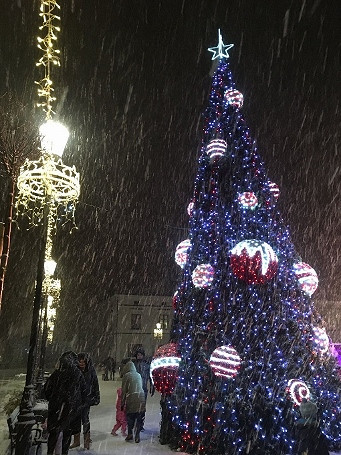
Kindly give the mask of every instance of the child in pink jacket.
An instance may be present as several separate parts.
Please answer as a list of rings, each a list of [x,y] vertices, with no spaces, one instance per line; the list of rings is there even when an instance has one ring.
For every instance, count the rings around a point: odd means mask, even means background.
[[[116,422],[111,432],[111,433],[114,437],[119,435],[115,432],[121,427],[122,436],[127,436],[126,432],[127,426],[126,413],[125,409],[121,411],[122,399],[122,388],[118,388],[117,390],[116,409]]]

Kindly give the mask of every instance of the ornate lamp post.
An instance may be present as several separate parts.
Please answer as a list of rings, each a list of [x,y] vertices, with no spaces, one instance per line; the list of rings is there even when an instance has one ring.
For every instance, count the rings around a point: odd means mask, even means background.
[[[38,349],[39,323],[42,315],[47,314],[48,295],[52,292],[53,286],[52,274],[48,266],[51,265],[53,238],[55,232],[57,221],[60,217],[74,220],[75,206],[80,192],[79,175],[74,167],[64,165],[61,158],[68,136],[67,129],[62,125],[51,120],[52,110],[52,103],[55,99],[52,95],[53,90],[50,74],[51,65],[60,65],[58,50],[54,49],[54,42],[56,38],[56,32],[60,28],[53,24],[60,19],[54,12],[56,8],[60,8],[55,0],[41,0],[40,15],[43,20],[43,25],[40,29],[46,29],[46,36],[38,39],[38,47],[44,52],[37,65],[43,65],[45,69],[44,78],[38,82],[38,95],[44,98],[43,102],[37,105],[42,107],[46,115],[46,122],[40,127],[41,143],[41,157],[36,161],[27,160],[21,168],[17,183],[18,191],[16,206],[19,213],[27,215],[33,225],[41,225],[41,234],[37,274],[27,366],[26,381],[18,419],[15,455],[27,455],[31,442],[31,429],[35,421],[33,409],[35,402],[35,364]],[[43,350],[47,340],[42,340],[41,346]],[[47,304],[43,307],[43,296]],[[45,367],[40,364],[41,370]],[[45,271],[44,263],[47,267]]]

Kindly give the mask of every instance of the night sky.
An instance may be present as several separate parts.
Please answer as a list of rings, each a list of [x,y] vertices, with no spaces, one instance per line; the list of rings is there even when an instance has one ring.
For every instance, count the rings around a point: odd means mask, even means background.
[[[188,218],[186,209],[192,193],[202,132],[202,115],[208,100],[212,63],[208,47],[217,46],[219,27],[225,44],[235,43],[230,52],[230,63],[237,89],[243,93],[245,118],[267,167],[270,179],[278,184],[281,190],[279,208],[289,228],[298,254],[319,273],[320,286],[314,297],[336,299],[340,296],[341,237],[340,210],[341,178],[340,137],[340,46],[341,38],[339,2],[331,0],[224,0],[220,1],[188,0],[61,0],[61,33],[56,44],[61,51],[61,67],[52,72],[57,102],[55,106],[59,118],[70,129],[71,135],[63,158],[66,165],[75,165],[81,176],[81,194],[76,214],[78,230],[70,235],[68,227],[60,228],[55,243],[58,276],[62,281],[60,324],[64,333],[79,322],[86,330],[103,325],[110,312],[106,299],[116,293],[170,295],[174,293],[181,273],[173,258],[176,245],[187,236]],[[0,94],[12,90],[30,107],[38,101],[35,81],[42,77],[42,69],[34,66],[40,55],[35,43],[41,21],[38,15],[39,1],[2,0],[0,35]],[[3,316],[11,335],[28,332],[36,261],[38,229],[27,232],[16,228],[5,288]],[[37,124],[43,119],[42,111],[35,109]]]

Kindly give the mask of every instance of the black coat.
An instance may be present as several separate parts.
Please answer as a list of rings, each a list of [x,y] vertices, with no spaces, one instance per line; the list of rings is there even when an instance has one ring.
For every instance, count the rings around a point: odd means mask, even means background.
[[[96,371],[89,356],[86,360],[86,366],[82,373],[85,380],[86,386],[86,402],[88,406],[98,405],[100,402],[100,393],[98,380]]]
[[[52,429],[58,428],[62,431],[71,427],[73,420],[77,419],[83,407],[87,400],[87,396],[86,383],[82,373],[76,365],[63,366],[55,370],[47,380],[44,387],[45,396],[48,401],[48,415],[47,428],[49,432]]]

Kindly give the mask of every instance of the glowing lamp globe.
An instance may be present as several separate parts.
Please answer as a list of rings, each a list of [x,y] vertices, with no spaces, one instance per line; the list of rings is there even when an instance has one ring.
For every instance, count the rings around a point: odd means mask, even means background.
[[[329,338],[326,332],[325,328],[315,327],[313,327],[313,341],[316,347],[320,354],[326,354],[329,352],[330,344]]]
[[[243,97],[242,93],[235,89],[228,89],[225,93],[225,99],[227,103],[228,104],[233,106],[238,109],[240,109],[243,105]]]
[[[188,261],[188,254],[191,247],[191,243],[189,239],[186,239],[179,244],[176,249],[175,256],[175,261],[180,267],[184,268],[186,264]]]
[[[215,349],[212,353],[209,362],[209,364],[215,376],[227,378],[232,378],[236,376],[240,368],[241,364],[241,359],[237,351],[231,346],[222,346]]]
[[[300,287],[304,292],[310,296],[315,292],[318,286],[318,279],[316,271],[312,267],[307,264],[303,262],[299,262],[293,265],[293,269],[296,277],[298,281]]]
[[[175,343],[169,343],[159,347],[155,352],[150,367],[150,372],[151,378],[156,390],[162,394],[171,394],[174,390],[178,375],[178,368],[181,358],[178,352],[178,345]]]
[[[192,281],[195,287],[202,288],[210,287],[214,279],[215,271],[213,267],[209,264],[199,264],[194,270],[192,274]]]
[[[298,379],[293,379],[289,380],[287,385],[286,390],[289,395],[290,399],[293,401],[296,406],[300,405],[300,404],[304,398],[309,399],[311,394],[309,389],[306,383]]]
[[[253,210],[257,207],[258,203],[258,200],[256,196],[253,192],[242,192],[244,193],[240,193],[238,197],[238,201],[240,205],[243,209],[249,209]]]
[[[232,270],[235,276],[249,284],[263,284],[267,282],[276,275],[278,268],[278,258],[270,245],[265,242],[253,239],[239,242],[231,251],[230,262]]]
[[[40,126],[39,131],[41,139],[41,146],[44,151],[51,155],[57,155],[61,157],[64,151],[69,135],[67,128],[63,125],[59,123],[52,120],[48,120]]]
[[[49,260],[45,260],[44,265],[44,270],[46,275],[48,275],[53,276],[57,265],[55,261],[51,259]]]
[[[221,139],[215,139],[210,141],[206,148],[206,152],[212,161],[221,157],[225,154],[227,148],[227,144],[225,140]]]

